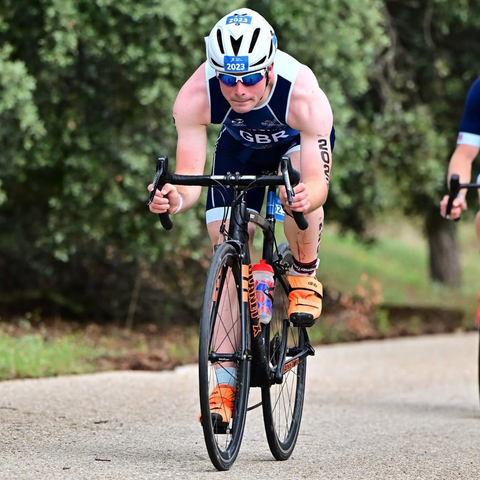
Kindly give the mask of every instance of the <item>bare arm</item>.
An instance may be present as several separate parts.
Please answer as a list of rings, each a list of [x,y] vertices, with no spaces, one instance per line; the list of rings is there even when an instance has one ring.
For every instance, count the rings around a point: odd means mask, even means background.
[[[292,93],[290,107],[287,121],[290,126],[300,131],[301,139],[300,162],[301,181],[304,186],[299,185],[299,189],[304,191],[305,199],[304,206],[299,210],[307,213],[317,209],[324,204],[327,198],[332,159],[330,136],[333,124],[333,116],[330,104],[325,94],[320,88],[312,71],[307,66],[301,66]]]
[[[472,163],[478,154],[480,148],[470,145],[458,144],[450,160],[448,171],[448,178],[449,180],[452,174],[459,174],[461,183],[469,183],[471,180]]]
[[[460,179],[460,183],[469,183],[471,180],[471,176],[472,164],[479,151],[479,147],[465,144],[458,144],[449,162],[448,175],[448,182],[449,182],[452,174],[458,174]],[[453,220],[459,217],[466,208],[467,207],[465,198],[458,198],[454,200],[450,218]],[[446,212],[446,208],[448,201],[448,194],[442,200],[440,205],[441,215],[445,216]],[[466,195],[464,190],[461,194]]]
[[[175,174],[203,175],[206,160],[207,144],[207,137],[206,128],[210,121],[210,115],[205,76],[205,67],[203,63],[182,88],[178,94],[173,109],[173,115],[178,137],[177,141]],[[155,213],[162,213],[166,211],[173,214],[180,205],[180,194],[182,198],[181,212],[191,208],[199,198],[201,191],[201,187],[193,186],[185,186],[177,187],[167,183],[161,191],[156,193],[155,198],[150,206],[150,210]]]

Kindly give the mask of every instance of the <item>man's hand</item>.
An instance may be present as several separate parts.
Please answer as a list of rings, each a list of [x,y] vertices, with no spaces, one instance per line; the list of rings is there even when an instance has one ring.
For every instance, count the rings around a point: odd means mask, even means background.
[[[285,186],[281,186],[279,196],[281,202],[289,214],[292,214],[292,211],[307,213],[311,205],[308,197],[308,193],[306,187],[304,183],[299,183],[294,189],[295,194],[292,199],[293,201],[292,205],[289,205]]]
[[[453,200],[452,208],[450,214],[449,219],[454,220],[460,217],[462,212],[467,209],[467,204],[465,199],[463,196],[459,196]],[[446,210],[449,198],[446,194],[441,201],[440,206],[440,212],[443,217],[447,216],[446,215]]]
[[[157,189],[154,198],[152,202],[149,206],[150,212],[159,214],[167,212],[171,214],[177,211],[181,201],[179,194],[175,186],[167,183],[160,189],[162,190]],[[148,191],[152,191],[153,184],[148,185]]]

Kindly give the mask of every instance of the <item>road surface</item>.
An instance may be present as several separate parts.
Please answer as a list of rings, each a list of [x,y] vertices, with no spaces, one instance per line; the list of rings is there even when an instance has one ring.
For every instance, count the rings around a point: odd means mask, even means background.
[[[260,409],[249,411],[244,442],[236,462],[229,472],[216,472],[209,460],[197,420],[198,410],[196,366],[183,367],[174,372],[116,372],[35,380],[19,380],[0,383],[0,479],[122,479],[283,479],[412,479],[464,480],[480,478],[480,415],[477,380],[477,360],[478,336],[475,332],[334,345],[318,347],[316,356],[309,359],[306,401],[302,426],[296,449],[289,461],[275,462],[268,449]]]

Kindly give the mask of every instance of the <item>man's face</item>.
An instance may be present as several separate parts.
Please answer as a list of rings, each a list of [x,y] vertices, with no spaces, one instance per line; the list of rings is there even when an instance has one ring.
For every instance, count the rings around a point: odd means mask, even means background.
[[[245,85],[242,81],[238,81],[234,86],[228,86],[219,80],[219,83],[222,93],[233,109],[237,113],[246,113],[250,111],[259,104],[265,95],[266,91],[266,76],[264,76],[260,82],[254,85],[249,86]],[[270,71],[271,65],[268,70]]]

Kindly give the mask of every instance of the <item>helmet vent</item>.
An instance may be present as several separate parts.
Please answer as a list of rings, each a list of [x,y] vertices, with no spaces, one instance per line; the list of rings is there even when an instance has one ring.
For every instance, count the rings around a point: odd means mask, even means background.
[[[222,54],[225,54],[222,38],[221,31],[220,29],[217,29],[217,40],[220,50]]]
[[[273,47],[273,42],[271,42],[270,46],[269,55],[268,53],[268,58],[271,58],[273,51],[274,45]]]
[[[255,63],[256,64],[251,65],[251,67],[254,67],[263,63],[264,63],[267,58],[265,55],[262,59]]]
[[[221,68],[219,69],[223,68],[223,65],[222,65],[217,62],[212,58],[210,58],[210,60],[215,66]]]
[[[238,55],[239,50],[242,42],[243,36],[241,36],[236,40],[235,40],[232,35],[230,38],[232,47],[235,55]]]
[[[253,53],[252,52],[258,39],[260,32],[260,28],[256,28],[252,36],[252,38],[249,49],[249,53]]]

